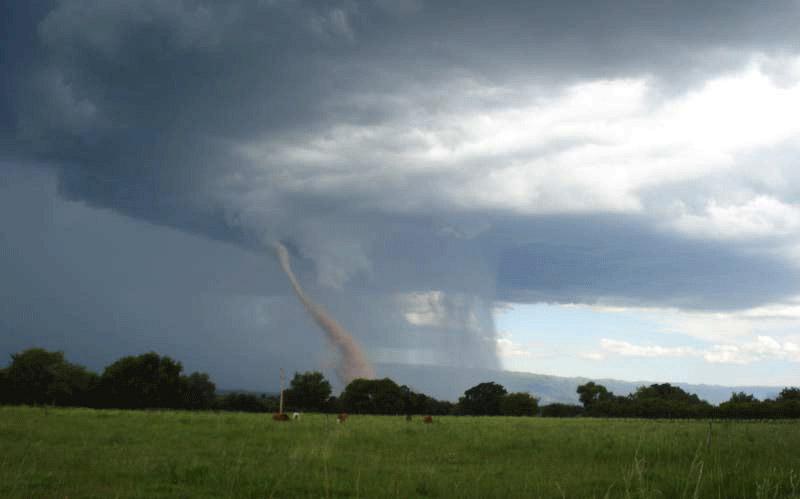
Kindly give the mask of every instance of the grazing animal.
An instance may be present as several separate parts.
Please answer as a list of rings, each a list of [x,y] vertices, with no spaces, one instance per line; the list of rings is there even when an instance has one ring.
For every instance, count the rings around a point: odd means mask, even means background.
[[[289,417],[287,414],[283,413],[274,413],[272,417],[273,420],[278,421],[289,421]]]
[[[340,413],[337,417],[337,423],[342,423],[346,421],[348,417],[348,414],[346,413]]]
[[[297,420],[300,418],[300,413],[296,412],[295,411],[292,415],[292,419]]]
[[[433,422],[433,421],[432,417],[428,415],[423,418],[423,422],[427,424],[429,424]]]

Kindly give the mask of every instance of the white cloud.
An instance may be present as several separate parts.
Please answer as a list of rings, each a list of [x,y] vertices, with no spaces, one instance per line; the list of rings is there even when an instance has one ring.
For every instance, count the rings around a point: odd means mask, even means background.
[[[800,297],[784,303],[771,304],[744,310],[736,314],[741,317],[760,321],[769,320],[800,320]]]
[[[744,364],[767,360],[781,360],[793,362],[800,362],[800,344],[788,341],[782,343],[774,338],[767,336],[758,336],[755,340],[743,342],[738,344],[716,344],[703,349],[691,347],[667,347],[655,345],[637,345],[624,341],[603,338],[600,342],[602,352],[595,352],[588,355],[595,355],[602,359],[603,352],[630,357],[661,358],[672,357],[685,358],[694,357],[701,358],[709,363]],[[592,358],[587,355],[583,355],[584,358]]]
[[[476,297],[458,293],[448,293],[438,290],[418,292],[402,293],[395,295],[395,300],[407,323],[414,326],[453,329],[459,329],[472,332],[481,332],[481,324],[476,312],[480,299]]]
[[[704,359],[708,362],[713,363],[736,364],[747,364],[752,362],[753,358],[742,353],[739,348],[733,345],[720,345],[715,347],[704,355]]]
[[[785,301],[746,309],[727,312],[716,312],[685,310],[674,308],[642,307],[628,307],[612,305],[602,303],[593,305],[574,304],[562,305],[568,307],[585,308],[598,313],[627,314],[656,325],[657,330],[666,334],[677,334],[687,336],[708,342],[721,342],[737,339],[741,340],[758,336],[782,336],[792,331],[800,331],[800,297],[795,297]]]
[[[746,364],[763,360],[785,360],[793,362],[800,362],[800,345],[793,342],[781,343],[773,338],[766,336],[759,336],[756,340],[739,345],[715,345],[702,356],[707,362],[716,363],[725,363]]]
[[[503,358],[521,357],[525,358],[529,358],[533,356],[533,352],[523,345],[512,341],[510,338],[501,336],[495,340],[496,342],[496,349],[498,357]]]
[[[795,299],[782,303],[778,303],[731,312],[694,312],[671,309],[651,309],[644,313],[655,321],[659,321],[664,324],[662,331],[668,334],[680,334],[706,341],[718,343],[734,340],[743,341],[749,338],[791,336],[793,332],[800,331],[800,306]]]
[[[495,316],[511,312],[515,309],[514,303],[503,301],[496,301],[493,303],[493,307],[492,311]]]
[[[737,238],[775,236],[792,236],[797,234],[800,229],[800,204],[789,204],[768,196],[755,196],[742,204],[733,204],[723,205],[712,199],[707,202],[704,212],[700,214],[686,213],[685,206],[681,208],[682,213],[674,223],[678,229],[690,235],[702,237]]]
[[[800,129],[800,78],[779,86],[763,71],[764,58],[737,72],[712,79],[685,94],[663,100],[652,82],[644,78],[587,81],[560,89],[491,87],[469,79],[453,79],[440,86],[404,90],[410,94],[363,96],[359,104],[370,109],[373,101],[394,102],[399,111],[393,120],[365,124],[340,122],[316,133],[267,138],[238,145],[238,150],[258,171],[284,171],[289,164],[295,172],[290,176],[269,176],[266,180],[288,192],[319,193],[348,192],[373,209],[403,212],[425,210],[435,207],[450,209],[500,209],[523,213],[551,213],[597,211],[667,213],[677,229],[702,236],[743,237],[793,233],[800,223],[800,208],[768,195],[755,195],[738,204],[707,198],[701,212],[667,210],[680,198],[666,200],[666,206],[643,206],[641,193],[664,185],[698,180],[721,172],[736,171],[744,154],[798,140]],[[403,192],[402,196],[385,195],[390,191]]]
[[[698,354],[697,350],[687,347],[666,347],[654,345],[648,345],[644,346],[632,344],[628,342],[603,338],[600,343],[602,350],[624,356],[643,357],[681,357],[694,356]]]
[[[666,310],[653,310],[648,313],[654,320],[660,320],[663,324],[662,331],[671,334],[680,334],[707,341],[724,341],[733,338],[742,338],[752,335],[757,328],[766,326],[741,315],[735,312],[690,312],[673,309]]]
[[[752,160],[759,152],[800,144],[800,95],[800,77],[777,84],[764,70],[768,58],[762,57],[735,73],[718,76],[682,94],[663,97],[656,82],[647,78],[599,79],[557,88],[491,85],[462,75],[445,77],[439,84],[400,85],[391,91],[339,96],[344,100],[329,104],[332,117],[337,109],[353,108],[366,115],[379,111],[379,120],[336,120],[312,130],[275,133],[233,144],[233,154],[242,159],[212,192],[216,202],[239,220],[246,231],[283,229],[293,235],[296,230],[279,202],[284,198],[316,198],[340,200],[355,210],[378,214],[456,214],[503,211],[521,215],[605,212],[634,214],[660,228],[699,238],[743,240],[779,236],[783,246],[754,248],[788,258],[788,248],[800,246],[800,208],[775,179],[795,164],[772,165],[759,191],[753,189],[759,174],[753,172]],[[326,280],[340,284],[368,267],[348,268],[339,259],[319,266],[332,269]],[[468,239],[486,231],[488,224],[465,228],[443,223],[439,231],[452,237]],[[715,191],[713,179],[725,178],[725,189]]]
[[[517,366],[525,365],[526,360],[550,358],[560,355],[562,353],[548,348],[543,343],[532,341],[519,342],[512,333],[505,331],[499,331],[494,338],[489,338],[494,344],[497,356],[503,361],[507,368]]]

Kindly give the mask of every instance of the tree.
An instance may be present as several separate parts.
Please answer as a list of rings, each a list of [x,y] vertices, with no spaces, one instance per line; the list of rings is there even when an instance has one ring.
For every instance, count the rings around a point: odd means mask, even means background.
[[[800,388],[794,387],[787,387],[782,390],[776,400],[776,401],[780,402],[795,401],[800,401]]]
[[[325,378],[322,373],[316,371],[310,372],[296,373],[290,383],[290,387],[285,394],[288,406],[300,410],[322,412],[325,408],[328,400],[332,392],[331,385]]]
[[[183,402],[183,407],[190,409],[211,409],[216,399],[216,386],[210,379],[209,375],[205,373],[194,372],[188,376],[182,377],[181,382],[182,382]]]
[[[576,391],[579,395],[579,400],[587,410],[590,406],[599,401],[603,401],[611,399],[614,395],[603,386],[590,381],[583,385],[578,386]]]
[[[534,416],[538,411],[538,399],[532,397],[529,393],[519,392],[511,393],[504,396],[501,401],[501,410],[503,415],[512,416]]]
[[[343,412],[344,409],[339,398],[335,396],[331,396],[326,403],[324,408],[324,412],[337,414]]]
[[[714,411],[715,416],[729,418],[752,419],[759,419],[768,415],[768,405],[761,402],[752,395],[742,392],[732,393],[729,400],[720,404],[718,408]]]
[[[501,414],[501,402],[507,391],[503,386],[493,382],[483,382],[467,390],[458,402],[460,411],[464,414],[473,415],[497,415]]]
[[[182,375],[182,364],[166,356],[161,356],[154,352],[150,352],[141,355],[123,357],[107,367],[104,371],[101,378],[101,389],[105,404],[112,407],[137,409],[146,408],[180,408],[184,401]]]
[[[752,394],[747,394],[743,392],[736,392],[738,393],[733,393],[727,403],[735,404],[750,403],[759,402]]]
[[[365,414],[400,414],[405,412],[406,398],[404,391],[395,382],[388,378],[377,380],[370,380],[358,378],[352,381],[342,393],[339,402],[344,411]]]
[[[13,403],[68,405],[87,405],[90,392],[96,382],[96,375],[88,371],[82,366],[65,361],[63,352],[53,352],[38,348],[32,348],[11,356],[12,362],[5,374],[9,401]]]
[[[445,415],[456,414],[456,404],[449,401],[442,400],[438,400],[432,397],[427,397],[424,410],[421,412],[431,415]]]
[[[438,415],[446,415],[452,413],[453,403],[446,401],[440,401],[432,397],[425,394],[416,392],[406,385],[402,385],[400,388],[404,398],[404,413],[409,415],[413,414]]]
[[[0,405],[12,403],[10,382],[9,384],[8,380],[8,370],[5,368],[0,368]]]
[[[631,396],[634,400],[657,399],[692,404],[697,404],[702,402],[696,394],[690,394],[679,387],[666,383],[661,384],[655,384],[645,387],[644,386],[637,388],[636,392]]]

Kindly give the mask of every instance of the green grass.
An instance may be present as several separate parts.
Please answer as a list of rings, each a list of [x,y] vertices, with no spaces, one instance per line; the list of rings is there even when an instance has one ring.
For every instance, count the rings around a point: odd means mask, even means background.
[[[440,417],[427,426],[418,418],[408,424],[403,417],[353,416],[343,425],[324,415],[304,415],[298,422],[274,423],[268,415],[155,411],[136,412],[0,407],[0,497],[100,497],[255,497],[400,497],[569,497],[718,497],[723,498],[800,497],[800,424],[796,422],[713,422],[710,432],[708,421],[665,421],[580,419]]]

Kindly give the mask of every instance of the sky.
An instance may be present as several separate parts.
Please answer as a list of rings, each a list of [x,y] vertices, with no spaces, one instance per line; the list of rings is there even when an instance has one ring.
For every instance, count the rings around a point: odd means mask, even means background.
[[[218,2],[204,1],[36,0],[3,3],[0,24],[0,356],[35,345],[58,350],[95,369],[120,356],[152,350],[178,357],[188,369],[207,371],[223,387],[273,387],[277,369],[335,371],[339,358],[296,300],[271,248],[277,241],[288,246],[299,281],[356,339],[373,362],[497,368],[562,375],[696,383],[797,385],[800,360],[800,69],[797,0],[754,3],[715,1],[482,2],[261,0]]]

